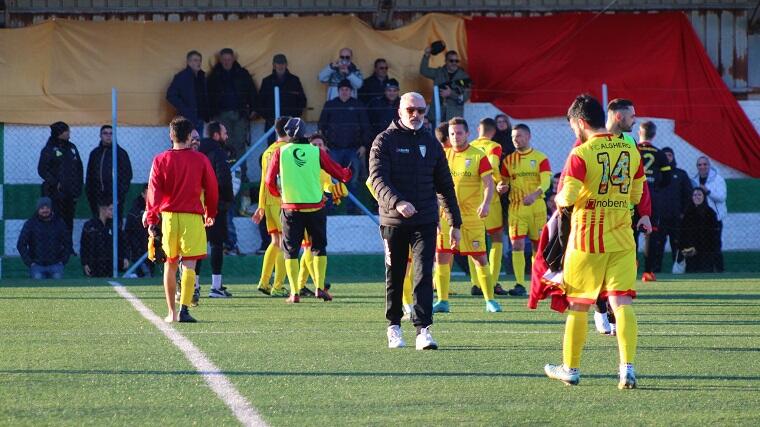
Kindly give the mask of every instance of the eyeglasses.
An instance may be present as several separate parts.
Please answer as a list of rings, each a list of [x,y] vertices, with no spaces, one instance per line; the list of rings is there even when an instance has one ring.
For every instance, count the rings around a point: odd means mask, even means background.
[[[111,132],[102,132],[102,135],[113,135],[113,133]]]
[[[351,58],[350,54],[349,56],[340,55],[340,59],[345,59],[350,60]]]
[[[427,107],[407,107],[406,110],[409,115],[413,115],[416,112],[423,115],[427,113]]]
[[[386,66],[384,67],[377,67],[377,69],[382,70],[386,70],[389,68]]]
[[[446,62],[453,63],[458,63],[461,62],[457,59],[450,59]]]

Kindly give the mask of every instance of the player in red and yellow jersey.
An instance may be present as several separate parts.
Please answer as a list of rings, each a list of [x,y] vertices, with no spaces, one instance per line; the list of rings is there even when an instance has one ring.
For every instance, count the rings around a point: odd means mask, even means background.
[[[637,343],[637,321],[631,304],[635,294],[635,246],[631,230],[632,224],[630,206],[638,204],[643,190],[644,176],[639,153],[625,140],[608,132],[605,126],[605,113],[599,102],[589,95],[580,95],[567,111],[571,127],[582,143],[572,150],[564,168],[561,188],[555,199],[558,209],[572,209],[571,225],[564,261],[563,289],[570,303],[563,342],[563,365],[545,365],[546,376],[575,386],[580,380],[579,368],[581,355],[588,331],[588,310],[600,295],[607,295],[617,320],[618,330],[617,336],[620,356],[619,388],[636,388],[636,380],[633,365]]]
[[[469,134],[467,123],[462,117],[455,117],[449,121],[449,140],[452,146],[444,150],[454,184],[457,201],[462,217],[461,242],[458,248],[452,249],[447,231],[439,231],[437,238],[435,272],[438,300],[433,307],[433,312],[449,312],[448,293],[452,255],[456,249],[460,254],[472,257],[475,263],[475,269],[486,303],[486,311],[491,312],[500,312],[501,308],[493,295],[493,283],[489,269],[486,253],[485,230],[483,220],[488,214],[494,191],[491,166],[485,153],[469,144],[468,139]],[[449,230],[445,215],[441,211],[439,230]]]
[[[283,286],[286,273],[284,257],[280,248],[282,236],[282,227],[280,215],[281,205],[280,198],[272,195],[262,186],[259,191],[259,198],[258,207],[252,217],[254,223],[259,224],[262,219],[266,219],[267,230],[271,237],[271,241],[264,254],[261,276],[257,288],[262,293],[275,297],[288,297],[288,291]],[[275,122],[276,141],[266,149],[262,155],[261,163],[261,183],[265,182],[266,172],[272,155],[281,147],[289,142],[289,138],[285,132],[284,127],[290,117],[279,117]],[[274,276],[273,286],[270,287],[269,282],[274,269]]]
[[[151,168],[146,199],[145,225],[153,238],[159,234],[158,226],[161,222],[162,248],[166,255],[163,283],[169,314],[164,321],[196,322],[187,309],[191,305],[195,278],[195,261],[206,257],[206,239],[205,226],[212,226],[217,212],[218,194],[218,186],[215,174],[206,156],[190,148],[191,133],[194,128],[193,123],[183,117],[175,117],[170,124],[170,137],[173,144],[171,149],[155,156]],[[181,308],[178,316],[175,306],[174,296],[177,285],[176,275],[180,258],[182,266],[180,301]],[[205,204],[201,201],[201,194],[204,194]]]
[[[501,269],[503,242],[503,215],[500,199],[496,194],[492,199],[488,215],[484,220],[486,231],[491,241],[491,246],[489,252],[489,261],[490,271],[494,284],[494,294],[499,295],[506,295],[507,293],[498,282]],[[500,166],[502,151],[501,145],[493,140],[497,130],[496,121],[491,118],[485,118],[480,121],[478,129],[479,137],[471,142],[473,146],[485,152],[492,169],[492,178],[496,187],[502,182]],[[470,260],[470,270],[474,272],[474,264]],[[470,275],[474,286],[475,284],[474,275]]]
[[[546,222],[546,205],[544,199],[545,194],[551,183],[552,174],[549,162],[545,154],[531,147],[531,133],[529,127],[524,124],[517,124],[512,130],[512,138],[516,151],[506,157],[502,163],[501,173],[503,177],[503,183],[496,187],[500,194],[509,191],[508,197],[509,201],[508,230],[510,239],[512,243],[512,263],[516,281],[514,288],[508,292],[512,296],[526,296],[527,292],[523,284],[525,280],[525,266],[526,262],[524,253],[526,236],[532,241],[533,256],[535,256],[541,231]]]

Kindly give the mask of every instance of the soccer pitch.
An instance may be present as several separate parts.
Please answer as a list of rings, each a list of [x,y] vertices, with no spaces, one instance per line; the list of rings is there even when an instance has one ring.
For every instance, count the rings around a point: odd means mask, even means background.
[[[595,333],[592,322],[582,362],[580,386],[568,387],[544,377],[543,364],[560,361],[564,316],[550,311],[544,302],[536,312],[525,309],[526,298],[500,298],[505,313],[486,314],[482,297],[470,297],[468,283],[453,284],[452,313],[436,315],[432,333],[440,346],[440,351],[414,351],[413,329],[409,323],[402,325],[408,348],[397,350],[386,349],[383,289],[382,283],[333,282],[334,302],[326,303],[307,298],[294,307],[256,292],[252,284],[240,281],[227,284],[235,298],[224,300],[203,298],[193,313],[201,323],[171,325],[221,370],[223,375],[269,425],[508,425],[519,424],[712,425],[760,425],[760,279],[749,274],[669,277],[663,274],[656,283],[638,284],[639,296],[635,304],[640,333],[637,363],[639,390],[617,391],[617,340]],[[63,281],[58,283],[6,282],[0,289],[1,348],[0,353],[0,425],[235,425],[240,423],[182,352],[105,281]],[[159,316],[166,315],[161,280],[127,282],[127,289]]]

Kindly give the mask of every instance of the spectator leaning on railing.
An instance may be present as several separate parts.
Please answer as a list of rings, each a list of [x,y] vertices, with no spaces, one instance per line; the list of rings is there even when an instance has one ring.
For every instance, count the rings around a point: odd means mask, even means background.
[[[446,52],[445,57],[446,65],[436,68],[430,68],[429,63],[431,52],[431,47],[426,48],[420,64],[420,74],[432,80],[434,85],[439,87],[441,100],[441,121],[447,121],[454,117],[464,117],[464,103],[468,101],[470,97],[470,92],[471,80],[469,76],[459,65],[460,61],[458,53],[452,49]]]
[[[23,261],[30,269],[30,274],[33,279],[59,279],[63,277],[64,266],[67,262],[71,253],[71,233],[61,218],[53,213],[51,199],[47,197],[42,197],[37,201],[36,214],[25,222],[22,229],[17,242],[17,249]]]

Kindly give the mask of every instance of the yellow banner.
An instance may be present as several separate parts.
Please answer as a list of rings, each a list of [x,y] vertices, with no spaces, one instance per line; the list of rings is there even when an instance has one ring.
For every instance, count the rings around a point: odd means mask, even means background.
[[[290,71],[301,78],[308,100],[307,120],[317,120],[325,99],[326,87],[317,78],[318,71],[337,57],[340,47],[352,47],[355,62],[366,77],[372,74],[374,60],[381,57],[388,60],[390,76],[399,80],[402,92],[417,90],[430,97],[433,82],[418,75],[419,64],[424,48],[436,39],[444,40],[448,48],[457,50],[466,66],[466,38],[463,18],[432,13],[404,27],[389,31],[375,31],[358,18],[351,16],[272,18],[234,21],[169,23],[165,22],[91,22],[56,20],[25,28],[0,30],[0,123],[47,124],[60,120],[73,124],[100,124],[111,122],[111,87],[119,91],[119,123],[131,125],[165,125],[175,112],[164,98],[173,75],[185,67],[185,53],[196,49],[204,55],[204,69],[207,73],[216,62],[214,55],[222,48],[229,47],[236,51],[239,63],[251,72],[258,87],[263,79],[271,73],[271,63],[274,53],[287,55]],[[435,66],[443,65],[443,54],[430,61]]]

